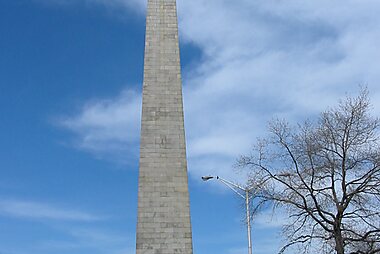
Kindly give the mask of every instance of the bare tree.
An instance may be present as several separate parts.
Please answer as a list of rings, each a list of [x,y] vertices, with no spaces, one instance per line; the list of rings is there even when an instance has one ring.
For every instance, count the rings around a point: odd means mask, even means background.
[[[338,107],[326,111],[321,114],[317,121],[303,123],[292,129],[286,122],[278,120],[272,121],[269,128],[271,135],[266,139],[260,140],[251,155],[241,157],[238,161],[238,166],[250,168],[251,175],[250,180],[251,184],[257,188],[253,203],[255,212],[259,211],[264,205],[271,204],[275,208],[281,208],[289,214],[289,221],[282,229],[287,241],[280,254],[293,245],[300,247],[304,253],[315,252],[315,246],[319,248],[318,253],[357,254],[369,254],[380,253],[380,152],[379,119],[370,115],[371,109],[367,91],[363,90],[358,97],[348,98],[340,103]]]

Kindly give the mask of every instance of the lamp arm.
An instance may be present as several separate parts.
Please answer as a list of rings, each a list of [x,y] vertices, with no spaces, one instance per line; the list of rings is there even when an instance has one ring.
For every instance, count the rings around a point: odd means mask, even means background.
[[[218,176],[216,178],[221,181],[225,183],[226,184],[228,184],[234,187],[243,191],[247,191],[245,190],[247,189],[239,185],[225,179]]]
[[[217,180],[219,180],[221,182],[233,191],[238,195],[244,199],[246,199],[246,197],[236,190],[239,189],[245,191],[246,191],[246,190],[238,185],[235,184],[222,178],[218,177],[217,176]]]

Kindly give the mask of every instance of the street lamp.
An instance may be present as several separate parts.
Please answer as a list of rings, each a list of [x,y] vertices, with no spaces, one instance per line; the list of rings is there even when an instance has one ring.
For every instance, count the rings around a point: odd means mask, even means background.
[[[246,207],[247,230],[248,236],[248,254],[252,254],[252,250],[251,229],[251,219],[250,215],[249,202],[250,198],[249,193],[250,193],[254,187],[243,187],[232,182],[224,179],[218,176],[214,177],[215,176],[204,176],[202,177],[201,177],[203,181],[207,181],[212,179],[216,179],[228,187],[233,191],[239,196],[244,199],[245,199]],[[243,191],[244,194],[243,194],[238,190]]]

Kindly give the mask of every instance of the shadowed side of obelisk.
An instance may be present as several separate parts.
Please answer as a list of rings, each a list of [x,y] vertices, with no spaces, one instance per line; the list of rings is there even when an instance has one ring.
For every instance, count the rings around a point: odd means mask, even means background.
[[[176,4],[176,0],[148,0],[146,32],[145,55],[143,94],[143,102],[141,132],[140,157],[138,201],[138,221],[137,225],[136,254],[172,254],[179,253],[192,254],[192,238],[190,216],[187,171],[182,95],[182,91],[178,37],[178,28]]]

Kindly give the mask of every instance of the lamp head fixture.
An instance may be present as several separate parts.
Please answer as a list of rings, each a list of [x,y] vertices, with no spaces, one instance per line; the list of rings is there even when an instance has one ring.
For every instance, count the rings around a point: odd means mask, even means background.
[[[203,181],[207,181],[212,179],[215,177],[211,176],[204,176],[202,177],[201,177]]]

